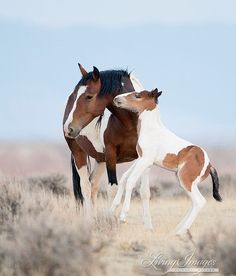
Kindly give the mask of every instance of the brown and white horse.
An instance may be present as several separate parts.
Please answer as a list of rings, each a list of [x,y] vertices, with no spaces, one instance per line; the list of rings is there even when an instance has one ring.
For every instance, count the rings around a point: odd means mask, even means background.
[[[116,174],[116,163],[132,161],[138,157],[136,149],[137,139],[137,114],[116,107],[113,103],[114,97],[122,93],[133,91],[141,91],[143,88],[139,81],[133,76],[122,70],[112,70],[99,72],[95,66],[93,72],[88,73],[80,64],[79,66],[83,77],[82,78],[68,99],[63,121],[64,131],[64,135],[72,154],[72,166],[74,193],[76,198],[82,202],[84,199],[86,212],[90,213],[90,197],[96,206],[97,191],[100,179],[104,171],[105,163],[106,159],[109,179],[111,184],[117,183]],[[142,183],[140,191],[141,197],[143,201],[149,201],[150,192],[146,190],[142,192],[142,187],[146,187],[148,180],[148,170],[143,176],[141,181]],[[87,156],[91,156],[97,161],[95,170],[90,177],[87,170]],[[149,210],[144,203],[144,213],[149,213]],[[103,112],[107,107],[112,113],[108,111]],[[145,226],[151,228],[146,221]],[[96,127],[99,123],[100,127]]]
[[[139,118],[138,150],[139,157],[133,166],[126,173],[126,183],[124,183],[126,190],[124,204],[121,212],[120,219],[124,222],[129,209],[132,190],[144,171],[154,164],[166,169],[176,172],[180,184],[188,194],[192,202],[192,206],[190,210],[182,221],[177,227],[177,234],[184,234],[191,226],[201,208],[205,205],[206,200],[199,191],[197,185],[202,181],[207,178],[210,173],[213,184],[213,196],[217,201],[221,201],[219,190],[219,182],[216,170],[211,164],[208,156],[205,150],[177,136],[163,125],[160,118],[160,112],[158,106],[158,97],[162,94],[156,88],[153,92],[143,91],[139,93],[133,92],[119,95],[114,99],[114,103],[119,107],[132,111],[138,114]],[[120,198],[119,191],[118,189],[118,197]]]

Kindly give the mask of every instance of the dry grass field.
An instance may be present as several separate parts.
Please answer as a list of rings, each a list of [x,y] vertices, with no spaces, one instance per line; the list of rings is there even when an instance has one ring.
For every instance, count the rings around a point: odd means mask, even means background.
[[[174,176],[161,170],[153,169],[151,175],[152,196],[151,203],[151,211],[154,227],[153,231],[145,230],[142,223],[142,209],[138,192],[134,193],[131,210],[126,224],[120,224],[117,218],[109,213],[110,202],[100,192],[98,216],[90,223],[85,219],[73,199],[69,170],[69,157],[67,149],[60,145],[24,145],[0,144],[0,275],[160,275],[166,271],[166,267],[154,265],[154,257],[162,254],[172,260],[183,259],[192,254],[195,260],[215,260],[214,265],[209,267],[219,268],[217,275],[236,275],[236,207],[235,203],[236,193],[236,174],[235,149],[211,149],[210,156],[219,171],[221,183],[220,191],[224,200],[221,204],[217,202],[211,196],[212,185],[209,180],[201,184],[201,190],[209,202],[202,211],[191,229],[191,233],[182,237],[177,237],[172,233],[175,227],[185,213],[190,203],[176,183]],[[126,169],[127,165],[123,165],[119,170],[119,175]],[[173,275],[186,275],[186,273],[177,273]],[[189,262],[185,267],[193,267]]]

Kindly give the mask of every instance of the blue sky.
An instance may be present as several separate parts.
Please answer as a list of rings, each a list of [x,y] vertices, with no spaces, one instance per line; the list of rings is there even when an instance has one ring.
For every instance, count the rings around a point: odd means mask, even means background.
[[[50,140],[63,141],[61,122],[67,97],[81,77],[76,63],[81,62],[88,71],[95,64],[100,70],[126,68],[133,71],[147,89],[158,88],[164,91],[160,99],[160,105],[163,121],[174,131],[181,136],[196,142],[200,141],[209,144],[234,144],[236,136],[236,110],[235,106],[236,74],[236,1],[215,1],[211,0],[201,1],[174,0],[160,1],[89,1],[27,1],[11,1],[1,2],[0,19],[1,42],[0,44],[1,60],[0,89],[0,121],[1,127],[0,140],[9,141],[45,141]]]

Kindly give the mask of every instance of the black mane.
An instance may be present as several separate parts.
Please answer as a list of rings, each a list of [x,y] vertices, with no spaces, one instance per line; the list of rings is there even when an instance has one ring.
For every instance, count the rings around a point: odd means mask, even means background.
[[[101,89],[99,93],[99,96],[101,96],[109,94],[115,94],[121,92],[123,87],[122,84],[122,77],[128,77],[131,75],[125,70],[108,70],[104,71],[100,71],[101,87]],[[88,80],[90,80],[93,78],[92,73],[93,72],[89,72],[89,73],[82,77],[77,86],[84,85],[86,85]]]

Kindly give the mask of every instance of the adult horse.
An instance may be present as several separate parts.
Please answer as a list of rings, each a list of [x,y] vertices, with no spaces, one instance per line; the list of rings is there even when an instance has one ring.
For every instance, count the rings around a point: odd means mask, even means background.
[[[116,171],[116,163],[132,161],[138,157],[136,149],[137,139],[137,114],[113,106],[113,98],[120,94],[135,91],[142,91],[143,87],[137,79],[126,71],[118,70],[99,71],[96,67],[89,73],[79,64],[82,75],[81,79],[68,99],[63,121],[64,131],[64,135],[72,154],[71,161],[72,165],[73,183],[75,197],[82,202],[84,199],[86,211],[89,213],[90,209],[90,194],[95,205],[96,205],[97,192],[100,179],[103,172],[106,159],[109,180],[111,184],[117,184]],[[143,203],[144,217],[145,227],[152,228],[149,212],[149,202],[150,194],[148,182],[148,171],[142,175],[140,192]],[[87,170],[87,156],[92,156],[97,162],[94,171],[90,177]],[[105,112],[104,117],[103,114],[106,107],[112,114]],[[98,122],[101,126],[100,129],[96,127]]]

